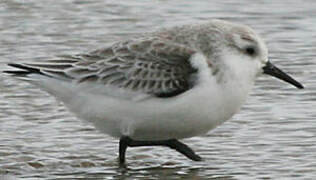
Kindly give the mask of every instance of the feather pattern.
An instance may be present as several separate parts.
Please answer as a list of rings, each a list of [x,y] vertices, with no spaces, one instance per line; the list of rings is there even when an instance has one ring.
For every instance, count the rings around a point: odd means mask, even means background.
[[[25,63],[18,66],[15,64],[9,64],[12,66],[23,70],[23,75],[30,73],[39,73],[51,77],[73,82],[79,84],[92,82],[104,85],[109,85],[133,91],[140,92],[161,97],[168,97],[177,95],[193,87],[190,79],[197,70],[192,67],[189,60],[195,51],[186,46],[155,37],[149,38],[142,37],[134,39],[116,43],[111,46],[91,52],[87,54],[81,54],[73,56],[65,56],[57,60],[50,60],[40,63]]]

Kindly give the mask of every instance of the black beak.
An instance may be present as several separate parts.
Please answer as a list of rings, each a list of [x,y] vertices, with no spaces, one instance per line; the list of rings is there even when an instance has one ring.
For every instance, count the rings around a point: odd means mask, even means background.
[[[275,66],[270,62],[268,61],[264,67],[263,68],[263,72],[266,74],[268,74],[275,77],[280,79],[291,84],[300,89],[302,89],[304,88],[302,84],[298,82],[281,70]]]

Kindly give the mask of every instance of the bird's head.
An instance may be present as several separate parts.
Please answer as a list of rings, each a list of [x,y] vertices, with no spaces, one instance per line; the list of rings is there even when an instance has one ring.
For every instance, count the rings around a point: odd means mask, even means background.
[[[300,89],[304,88],[302,84],[301,84],[295,80],[290,76],[278,68],[269,61],[268,56],[268,51],[265,43],[260,36],[256,33],[249,27],[244,25],[235,24],[228,22],[219,20],[212,21],[212,28],[217,32],[216,41],[221,42],[216,45],[219,53],[220,59],[225,66],[237,76],[241,76],[244,74],[249,77],[253,79],[262,74],[262,73],[273,76],[286,82],[291,84]]]

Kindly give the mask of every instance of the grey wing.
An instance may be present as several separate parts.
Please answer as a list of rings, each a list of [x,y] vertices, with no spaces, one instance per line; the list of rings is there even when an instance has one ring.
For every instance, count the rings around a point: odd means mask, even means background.
[[[147,38],[140,38],[117,43],[109,47],[88,53],[75,56],[64,57],[58,60],[51,60],[44,63],[36,64],[10,64],[10,65],[23,70],[19,74],[36,73],[52,77],[70,81],[78,84],[91,82],[101,84],[105,86],[112,86],[136,92],[140,92],[161,97],[171,97],[182,93],[193,87],[192,77],[198,71],[191,66],[189,60],[195,52],[191,49],[187,47],[156,38],[149,39]],[[14,71],[16,75],[18,71]]]

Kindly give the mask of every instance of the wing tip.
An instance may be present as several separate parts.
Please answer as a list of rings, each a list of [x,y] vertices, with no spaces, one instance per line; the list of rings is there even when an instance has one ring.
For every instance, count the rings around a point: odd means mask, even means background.
[[[26,65],[23,64],[11,63],[6,64],[11,67],[17,68],[15,69],[17,70],[7,70],[1,71],[4,73],[16,76],[25,76],[31,74],[39,74],[44,75],[40,70],[40,69],[30,67]]]

